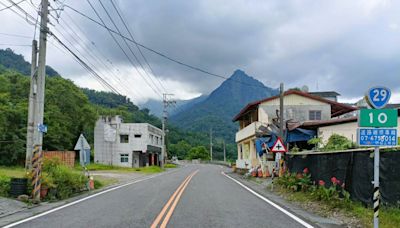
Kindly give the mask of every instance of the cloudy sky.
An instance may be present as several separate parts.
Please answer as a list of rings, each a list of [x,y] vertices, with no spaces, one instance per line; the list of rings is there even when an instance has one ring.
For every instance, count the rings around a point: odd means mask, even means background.
[[[279,82],[284,82],[287,88],[306,85],[313,91],[335,90],[341,94],[341,101],[354,101],[360,98],[369,87],[375,85],[383,85],[391,88],[394,93],[392,101],[400,103],[400,1],[378,0],[328,1],[298,0],[286,1],[276,0],[264,1],[224,0],[182,1],[114,0],[136,41],[178,60],[214,73],[228,77],[237,69],[241,69],[270,87],[278,88]],[[129,96],[137,103],[145,102],[149,98],[160,99],[159,93],[165,91],[175,94],[176,98],[187,99],[203,94],[207,94],[220,85],[223,80],[184,67],[143,49],[142,51],[152,69],[150,70],[135,45],[130,44],[131,48],[147,72],[144,72],[120,36],[115,37],[130,58],[128,59],[107,31],[68,8],[61,11],[52,10],[50,29],[98,73],[123,94]],[[46,62],[65,77],[74,81],[80,86],[106,90],[50,37]],[[0,33],[8,33],[33,37],[34,27],[10,10],[2,10],[0,14]],[[98,21],[100,20],[86,0],[63,0],[56,2],[50,1],[55,10],[63,2]],[[110,1],[102,0],[104,6],[122,33],[129,36]],[[0,34],[0,44],[30,44],[30,38],[14,37]],[[99,1],[90,1],[108,27],[115,29]],[[34,8],[40,1],[32,0],[33,5],[27,0],[19,5],[36,18]],[[13,50],[24,55],[29,60],[30,46],[12,46]],[[11,4],[7,0],[1,0],[0,9]]]

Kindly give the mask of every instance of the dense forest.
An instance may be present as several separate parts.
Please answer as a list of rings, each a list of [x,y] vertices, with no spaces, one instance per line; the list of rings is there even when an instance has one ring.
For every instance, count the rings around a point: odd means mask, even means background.
[[[43,146],[44,150],[72,150],[81,132],[85,135],[90,143],[93,144],[93,138],[94,124],[100,115],[121,115],[125,122],[146,122],[161,128],[161,120],[157,117],[150,114],[148,109],[140,109],[126,97],[112,93],[79,88],[70,80],[57,76],[47,76],[46,81],[44,124],[48,125],[48,132],[44,135]],[[0,64],[0,165],[9,165],[24,164],[25,155],[26,131],[27,121],[28,99],[30,84],[30,78],[21,72]],[[176,156],[182,159],[187,158],[190,149],[200,146],[209,147],[209,135],[205,133],[200,133],[183,130],[168,124],[167,147],[169,157]],[[223,159],[222,139],[216,138],[214,142],[214,155],[216,159]],[[232,145],[227,145],[227,157],[233,160],[236,155],[236,148]]]
[[[12,49],[8,48],[6,49],[0,49],[0,65],[4,66],[5,68],[14,70],[24,75],[30,75],[31,71],[31,65],[29,62],[25,61],[24,57],[13,52]],[[59,73],[49,66],[46,66],[46,75],[50,76],[51,77],[55,76],[59,76]]]

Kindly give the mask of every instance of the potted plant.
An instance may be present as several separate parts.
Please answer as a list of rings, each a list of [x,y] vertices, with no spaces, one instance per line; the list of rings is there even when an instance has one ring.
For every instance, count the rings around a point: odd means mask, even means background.
[[[47,175],[43,175],[41,179],[41,183],[40,196],[42,199],[46,197],[48,192],[50,188],[54,188],[55,186],[54,182],[53,182],[52,178]]]

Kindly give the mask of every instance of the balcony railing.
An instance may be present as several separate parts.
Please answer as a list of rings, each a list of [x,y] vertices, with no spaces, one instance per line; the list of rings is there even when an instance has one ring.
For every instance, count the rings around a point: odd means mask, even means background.
[[[257,122],[254,122],[244,128],[240,130],[236,133],[235,141],[238,142],[243,140],[244,139],[254,136],[256,134],[256,130],[261,126],[264,125],[260,122],[256,121]]]

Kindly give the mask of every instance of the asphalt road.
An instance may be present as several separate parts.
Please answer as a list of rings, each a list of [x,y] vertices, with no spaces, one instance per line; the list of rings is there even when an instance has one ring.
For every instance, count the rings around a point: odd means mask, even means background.
[[[166,225],[166,227],[305,227],[299,222],[270,204],[259,198],[232,180],[220,173],[226,169],[216,165],[190,165],[173,172],[164,174],[119,188],[33,219],[18,225],[16,227],[116,227],[154,227]]]

